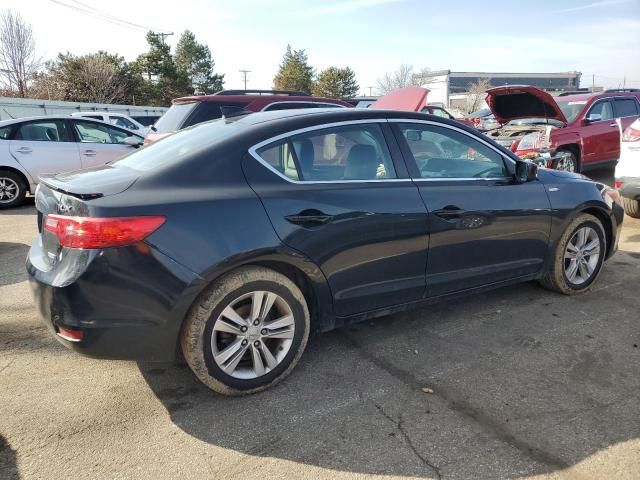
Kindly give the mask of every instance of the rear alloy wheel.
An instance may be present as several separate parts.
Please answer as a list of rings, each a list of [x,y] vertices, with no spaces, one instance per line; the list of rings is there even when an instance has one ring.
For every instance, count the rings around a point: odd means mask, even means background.
[[[289,278],[275,271],[260,267],[244,267],[220,279],[208,289],[186,319],[181,338],[182,351],[188,364],[199,379],[210,388],[222,394],[237,395],[252,393],[268,388],[283,379],[293,368],[304,351],[309,333],[309,314],[304,297],[298,288]]]
[[[562,154],[556,166],[556,170],[559,170],[571,172],[579,172],[579,168],[577,160],[573,153],[567,150],[564,150],[557,153]]]
[[[627,215],[633,218],[640,218],[640,200],[636,200],[628,198],[622,197],[621,199],[624,210]]]
[[[0,173],[0,208],[9,208],[18,206],[23,203],[26,196],[26,186],[20,176],[11,171],[2,170]]]
[[[606,238],[603,226],[597,218],[588,214],[582,214],[572,221],[556,245],[553,262],[548,273],[541,281],[544,286],[550,289],[567,295],[571,295],[588,290],[596,279],[601,269],[606,251]]]

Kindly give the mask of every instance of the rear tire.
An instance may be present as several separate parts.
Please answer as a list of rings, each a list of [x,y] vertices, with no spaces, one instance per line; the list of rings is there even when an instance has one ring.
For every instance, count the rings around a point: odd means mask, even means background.
[[[552,262],[547,273],[539,282],[546,288],[567,295],[574,295],[588,291],[597,278],[601,270],[607,248],[605,231],[600,220],[590,214],[581,214],[570,223],[555,246]]]
[[[225,395],[244,395],[258,392],[277,384],[289,374],[298,362],[306,346],[310,330],[309,313],[305,299],[299,288],[285,275],[263,267],[243,267],[226,275],[211,285],[193,306],[184,323],[181,335],[181,347],[185,360],[198,379],[212,390]]]
[[[640,218],[640,200],[635,200],[623,197],[622,198],[622,203],[625,213],[629,216],[633,218]]]
[[[28,187],[21,175],[9,170],[0,170],[0,209],[17,207],[24,202],[27,192]]]

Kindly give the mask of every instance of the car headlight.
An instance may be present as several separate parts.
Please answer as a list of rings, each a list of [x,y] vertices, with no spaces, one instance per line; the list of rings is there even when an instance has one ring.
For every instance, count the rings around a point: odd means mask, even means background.
[[[605,202],[610,207],[612,207],[614,203],[621,204],[621,198],[620,193],[616,190],[605,185],[601,184],[602,185],[601,192],[602,197]]]

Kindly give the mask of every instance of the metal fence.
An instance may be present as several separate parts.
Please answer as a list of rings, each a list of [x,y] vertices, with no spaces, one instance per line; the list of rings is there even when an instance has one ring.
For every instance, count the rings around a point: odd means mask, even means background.
[[[164,107],[140,106],[108,104],[56,101],[4,97],[0,97],[0,120],[4,120],[14,118],[43,115],[63,115],[83,111],[104,111],[127,114],[132,117],[159,117],[168,109]]]

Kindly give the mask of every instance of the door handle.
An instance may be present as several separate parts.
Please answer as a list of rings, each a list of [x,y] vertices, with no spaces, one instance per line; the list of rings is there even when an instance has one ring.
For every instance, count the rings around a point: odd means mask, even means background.
[[[611,127],[616,127],[616,128],[618,127],[617,122],[616,124],[615,122],[608,125]]]
[[[462,217],[466,212],[463,210],[456,207],[445,207],[444,209],[438,210],[433,211],[432,213],[437,216],[449,220],[458,219]]]
[[[308,209],[301,212],[297,214],[285,216],[285,218],[288,222],[299,225],[308,227],[317,226],[321,226],[326,224],[330,222],[333,218],[333,216],[325,214],[318,210],[312,209]]]
[[[92,150],[85,150],[83,153],[83,155],[89,157],[93,157],[97,155],[96,151]]]
[[[32,149],[28,147],[21,147],[16,149],[16,152],[25,154],[33,152],[32,151]]]

